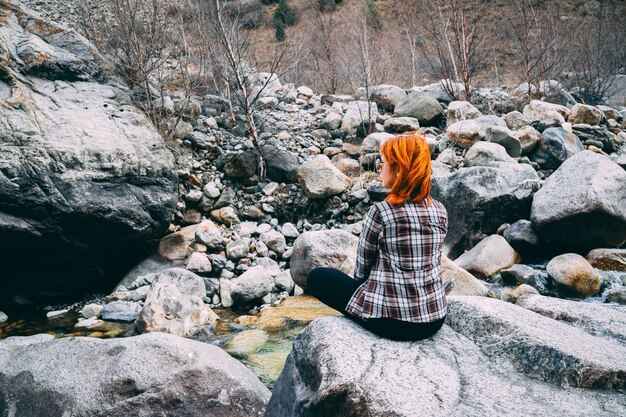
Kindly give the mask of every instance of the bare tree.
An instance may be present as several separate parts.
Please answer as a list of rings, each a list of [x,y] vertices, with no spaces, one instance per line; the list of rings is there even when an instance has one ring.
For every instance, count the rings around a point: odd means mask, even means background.
[[[527,100],[531,102],[534,94],[539,94],[541,82],[548,79],[556,78],[563,67],[566,53],[566,44],[562,32],[562,26],[552,9],[537,10],[533,0],[513,0],[518,13],[516,21],[512,17],[508,17],[509,31],[513,41],[513,49],[517,54],[523,70],[522,79],[527,83]]]
[[[372,102],[371,97],[373,89],[376,85],[382,84],[392,69],[397,68],[397,63],[389,58],[389,49],[384,42],[384,35],[369,22],[369,11],[367,7],[367,3],[363,2],[352,9],[350,13],[346,13],[345,17],[346,21],[341,25],[345,32],[341,35],[344,41],[341,55],[344,61],[342,65],[345,78],[353,92],[361,90],[367,102],[367,115],[361,114],[361,120],[366,121],[364,126],[366,133],[372,133],[375,124],[372,120]]]
[[[334,0],[327,3],[319,0],[310,0],[310,4],[314,11],[313,25],[314,29],[311,42],[312,48],[312,59],[316,75],[320,78],[322,88],[329,93],[336,93],[339,87],[339,77],[338,46],[337,25],[334,12],[335,4]]]
[[[200,78],[198,72],[192,72],[190,66],[191,52],[186,41],[185,28],[180,8],[164,0],[110,0],[108,8],[94,8],[81,1],[79,7],[82,18],[82,30],[103,53],[111,57],[116,69],[130,88],[134,101],[147,115],[164,136],[169,136],[172,129],[165,121],[167,115],[155,103],[155,98],[163,100],[167,87],[185,91],[187,99]],[[188,102],[181,107],[186,108]]]
[[[441,79],[445,79],[445,87],[451,98],[457,98],[459,93],[453,85],[452,81],[463,84],[465,100],[472,101],[472,84],[484,54],[483,49],[483,43],[485,39],[486,28],[482,21],[484,15],[484,6],[479,1],[463,0],[442,0],[436,3],[420,0],[419,6],[421,11],[427,18],[427,26],[431,36],[434,52],[426,45],[422,45],[421,50],[429,64],[429,68],[432,74]],[[432,58],[433,54],[436,59]]]
[[[204,2],[190,2],[196,7],[199,32],[202,37],[207,52],[211,59],[212,70],[221,80],[221,85],[225,96],[229,97],[233,107],[237,107],[244,116],[248,134],[253,144],[257,161],[259,177],[264,178],[266,174],[265,160],[262,154],[257,120],[259,100],[278,78],[278,74],[282,71],[288,71],[297,63],[295,59],[290,65],[283,65],[288,52],[293,45],[287,40],[281,42],[280,46],[264,53],[262,61],[256,60],[250,33],[244,29],[237,15],[232,13],[225,13],[224,4],[221,0],[212,0]],[[260,78],[261,71],[268,75]]]
[[[572,54],[570,87],[576,87],[582,100],[593,105],[601,102],[603,97],[610,91],[614,83],[615,75],[626,70],[626,26],[623,18],[626,7],[619,1],[600,1],[595,14],[586,18],[584,23],[580,25],[573,31]]]

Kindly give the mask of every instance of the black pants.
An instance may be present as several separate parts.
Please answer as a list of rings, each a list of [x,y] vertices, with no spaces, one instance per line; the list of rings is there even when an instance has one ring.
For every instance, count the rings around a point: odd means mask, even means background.
[[[381,318],[363,319],[347,313],[345,309],[350,299],[360,285],[357,281],[339,270],[331,268],[315,268],[307,276],[307,288],[309,292],[325,304],[358,323],[363,327],[375,334],[388,339],[409,341],[410,340],[420,340],[434,335],[444,324],[445,318],[429,323],[415,323],[387,318]]]

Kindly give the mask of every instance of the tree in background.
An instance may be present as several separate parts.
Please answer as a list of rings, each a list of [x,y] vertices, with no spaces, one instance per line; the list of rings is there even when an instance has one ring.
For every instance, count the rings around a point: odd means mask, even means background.
[[[288,0],[279,0],[279,3],[274,15],[275,26],[276,30],[276,39],[279,41],[283,41],[285,38],[285,29],[286,27],[295,25],[297,23],[298,19],[296,11],[288,4]]]
[[[464,88],[463,98],[468,101],[472,101],[472,84],[482,59],[484,57],[483,44],[486,38],[487,29],[481,20],[485,15],[484,4],[478,1],[466,0],[442,0],[434,4],[425,0],[418,0],[419,11],[426,17],[426,26],[433,42],[429,44],[424,43],[420,44],[420,50],[428,63],[428,69],[431,75],[444,80],[444,86],[452,99],[460,98],[460,93],[453,82],[462,84]]]
[[[373,28],[377,30],[382,30],[384,26],[379,10],[374,0],[365,0],[365,5],[367,12],[367,23]]]
[[[361,5],[354,7],[345,15],[345,21],[341,26],[344,32],[340,34],[342,49],[340,53],[342,61],[340,67],[344,72],[342,76],[348,83],[357,96],[364,96],[367,102],[367,114],[362,114],[360,119],[368,121],[363,127],[366,133],[372,133],[375,124],[372,120],[371,105],[371,95],[374,87],[382,83],[392,72],[391,68],[397,64],[395,60],[390,58],[384,35],[369,23],[370,14],[366,2]]]
[[[175,85],[180,90],[189,93],[199,84],[204,76],[201,71],[189,72],[192,61],[186,38],[183,14],[180,8],[165,0],[111,0],[106,14],[101,8],[93,8],[82,1],[78,3],[83,33],[106,55],[110,56],[118,74],[120,74],[131,90],[134,103],[145,112],[160,132],[167,138],[172,133],[174,126],[164,123],[168,115],[154,103],[163,100],[167,89]],[[194,58],[197,64],[206,57],[198,53]],[[186,107],[190,103],[187,101],[182,107]]]
[[[626,73],[626,25],[624,19],[625,5],[615,0],[599,1],[596,13],[587,17],[584,25],[579,25],[572,33],[570,47],[572,51],[568,84],[571,88],[576,88],[580,99],[589,104],[599,104],[614,85],[616,74]]]
[[[339,86],[339,66],[338,57],[339,51],[336,21],[334,12],[337,4],[336,0],[311,0],[315,13],[313,20],[313,25],[314,29],[310,43],[312,51],[311,59],[316,75],[320,78],[322,90],[331,93],[336,93]]]
[[[557,78],[564,65],[567,45],[563,35],[563,26],[552,9],[545,9],[539,12],[534,5],[532,0],[513,0],[517,10],[516,21],[509,15],[509,33],[513,41],[512,48],[515,52],[523,68],[523,79],[527,86],[527,99],[529,103],[540,90],[541,82],[548,79]]]

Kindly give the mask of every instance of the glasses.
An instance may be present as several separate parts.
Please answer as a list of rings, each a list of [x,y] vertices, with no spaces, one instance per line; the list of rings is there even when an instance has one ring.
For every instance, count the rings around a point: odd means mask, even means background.
[[[376,159],[375,164],[376,173],[377,172],[381,172],[383,167],[387,164],[380,159]]]

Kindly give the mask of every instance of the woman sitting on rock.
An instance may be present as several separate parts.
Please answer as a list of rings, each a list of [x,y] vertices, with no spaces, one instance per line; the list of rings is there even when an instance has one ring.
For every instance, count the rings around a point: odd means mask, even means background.
[[[315,268],[308,274],[307,285],[310,292],[327,305],[341,312],[375,334],[395,340],[417,340],[429,337],[437,332],[443,324],[447,309],[447,303],[440,269],[442,245],[447,231],[447,213],[445,207],[430,196],[431,184],[431,161],[429,147],[422,135],[416,133],[388,139],[381,147],[381,158],[376,167],[384,187],[391,189],[385,201],[374,204],[367,213],[363,221],[363,230],[359,240],[354,279],[340,271],[332,268]]]

